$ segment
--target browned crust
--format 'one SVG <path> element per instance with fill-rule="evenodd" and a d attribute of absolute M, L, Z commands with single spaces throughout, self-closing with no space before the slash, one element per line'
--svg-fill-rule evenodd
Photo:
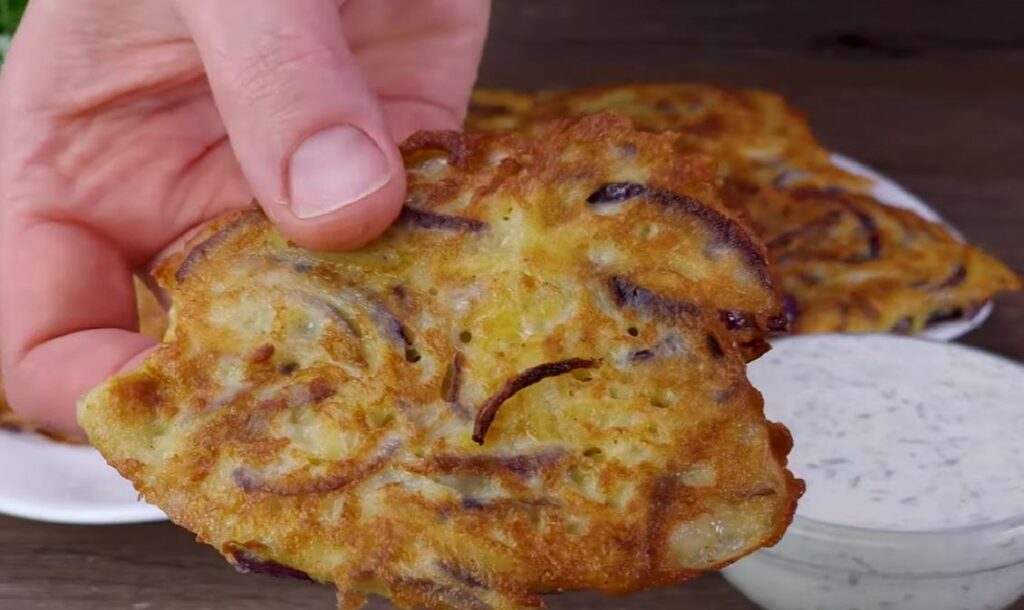
<path fill-rule="evenodd" d="M 79 415 L 94 444 L 148 499 L 243 568 L 334 582 L 345 607 L 358 607 L 373 590 L 406 607 L 509 610 L 537 605 L 539 593 L 589 587 L 612 593 L 672 584 L 751 552 L 777 536 L 793 512 L 795 488 L 757 394 L 745 379 L 746 345 L 764 334 L 757 324 L 729 329 L 719 312 L 742 312 L 760 321 L 782 313 L 779 298 L 754 272 L 744 251 L 696 217 L 637 200 L 596 211 L 586 198 L 603 184 L 629 179 L 691 198 L 731 219 L 717 192 L 717 180 L 706 156 L 674 156 L 673 137 L 639 133 L 614 116 L 553 124 L 545 138 L 444 134 L 420 139 L 431 151 L 403 146 L 409 168 L 410 200 L 419 211 L 486 222 L 485 231 L 440 230 L 402 221 L 368 247 L 351 253 L 313 254 L 287 243 L 258 212 L 243 212 L 213 224 L 190 243 L 202 254 L 173 256 L 157 275 L 173 295 L 175 324 L 165 343 L 139 370 L 116 378 L 86 398 Z M 480 445 L 473 443 L 474 422 L 456 407 L 493 404 L 483 415 L 514 394 Z M 629 278 L 619 301 L 607 281 Z M 438 162 L 437 154 L 461 156 L 458 162 Z M 722 531 L 742 537 L 724 542 Z M 630 357 L 647 348 L 651 357 Z"/>
<path fill-rule="evenodd" d="M 832 166 L 828 153 L 814 136 L 805 115 L 777 94 L 764 90 L 731 88 L 707 83 L 661 83 L 653 82 L 609 85 L 557 91 L 523 92 L 481 89 L 474 92 L 474 100 L 486 109 L 482 112 L 471 109 L 465 125 L 472 131 L 533 130 L 554 119 L 583 116 L 603 111 L 617 112 L 629 117 L 641 129 L 657 132 L 673 131 L 680 134 L 680 150 L 709 152 L 721 160 L 723 173 L 727 176 L 766 185 L 784 182 L 788 185 L 808 184 L 841 187 L 848 190 L 862 190 L 868 187 L 868 181 Z"/>

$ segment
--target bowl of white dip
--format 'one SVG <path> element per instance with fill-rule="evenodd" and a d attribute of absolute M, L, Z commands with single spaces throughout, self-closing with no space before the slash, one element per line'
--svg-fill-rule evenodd
<path fill-rule="evenodd" d="M 971 348 L 891 335 L 816 335 L 784 339 L 749 369 L 751 381 L 765 396 L 767 416 L 788 425 L 795 439 L 789 466 L 808 486 L 789 531 L 777 545 L 746 558 L 725 571 L 726 578 L 749 598 L 768 610 L 976 610 L 1005 608 L 1024 595 L 1024 365 Z"/>

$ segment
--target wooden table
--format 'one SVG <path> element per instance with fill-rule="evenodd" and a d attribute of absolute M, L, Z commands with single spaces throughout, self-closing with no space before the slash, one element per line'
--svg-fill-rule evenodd
<path fill-rule="evenodd" d="M 951 3 L 864 1 L 853 3 L 765 0 L 636 2 L 623 0 L 497 0 L 492 35 L 481 75 L 483 84 L 516 87 L 560 86 L 632 80 L 701 80 L 767 87 L 781 91 L 807 112 L 821 138 L 829 145 L 896 178 L 933 205 L 971 239 L 1024 272 L 1024 38 L 1024 2 Z M 333 596 L 329 588 L 234 573 L 211 549 L 192 543 L 190 534 L 167 524 L 109 527 L 69 527 L 0 518 L 0 608 L 16 610 L 175 610 L 332 608 Z M 551 598 L 549 607 L 565 609 L 652 609 L 749 610 L 755 608 L 714 575 L 676 588 L 612 600 L 585 593 Z M 1024 361 L 1024 294 L 999 298 L 993 318 L 965 341 Z"/>

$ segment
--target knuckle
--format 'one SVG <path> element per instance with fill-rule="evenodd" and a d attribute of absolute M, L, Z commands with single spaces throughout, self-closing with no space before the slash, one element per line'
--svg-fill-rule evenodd
<path fill-rule="evenodd" d="M 288 83 L 304 77 L 310 73 L 324 70 L 333 62 L 334 54 L 327 46 L 297 32 L 282 30 L 268 33 L 260 37 L 248 53 L 242 55 L 234 77 L 238 88 L 249 96 L 259 99 L 274 98 L 288 91 Z"/>

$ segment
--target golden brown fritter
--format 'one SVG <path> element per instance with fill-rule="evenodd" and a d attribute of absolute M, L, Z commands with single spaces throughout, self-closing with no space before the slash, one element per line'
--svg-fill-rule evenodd
<path fill-rule="evenodd" d="M 794 333 L 887 331 L 906 334 L 919 333 L 927 324 L 971 315 L 996 293 L 1021 289 L 1020 280 L 1010 269 L 978 248 L 956 240 L 944 227 L 923 219 L 911 211 L 882 204 L 868 196 L 838 193 L 812 187 L 781 189 L 728 183 L 725 192 L 727 202 L 743 210 L 766 242 L 775 277 L 785 293 Z"/>
<path fill-rule="evenodd" d="M 764 185 L 813 185 L 839 187 L 848 190 L 862 190 L 870 187 L 867 180 L 833 166 L 829 153 L 815 138 L 804 115 L 791 106 L 779 94 L 753 89 L 736 89 L 700 83 L 653 83 L 617 85 L 571 90 L 528 93 L 499 90 L 475 90 L 466 126 L 471 131 L 524 130 L 542 129 L 544 124 L 555 119 L 583 116 L 599 112 L 612 111 L 629 117 L 639 129 L 655 132 L 673 131 L 680 134 L 675 147 L 682 152 L 704 152 L 715 157 L 724 176 Z"/>
<path fill-rule="evenodd" d="M 729 205 L 754 226 L 760 237 L 772 247 L 772 277 L 787 294 L 793 333 L 882 332 L 918 333 L 930 323 L 969 316 L 998 292 L 1019 289 L 1021 281 L 1004 264 L 975 247 L 959 243 L 947 230 L 908 211 L 886 206 L 865 194 L 871 184 L 832 165 L 828 152 L 816 141 L 805 118 L 776 94 L 749 89 L 739 90 L 700 84 L 635 84 L 556 92 L 524 93 L 495 90 L 477 90 L 466 127 L 476 130 L 537 130 L 552 119 L 612 110 L 630 118 L 641 130 L 678 132 L 677 150 L 711 153 L 720 163 Z"/>
<path fill-rule="evenodd" d="M 617 593 L 675 583 L 728 563 L 779 538 L 792 516 L 802 486 L 784 467 L 791 440 L 783 427 L 764 420 L 761 396 L 745 379 L 746 343 L 757 321 L 778 317 L 778 302 L 768 283 L 762 249 L 719 206 L 712 166 L 706 158 L 671 155 L 672 137 L 634 132 L 623 118 L 600 116 L 551 126 L 538 140 L 506 135 L 418 134 L 403 146 L 411 190 L 401 219 L 378 240 L 355 252 L 318 255 L 289 244 L 257 210 L 226 218 L 195 239 L 187 254 L 168 260 L 157 276 L 173 297 L 172 323 L 164 345 L 137 370 L 115 378 L 83 399 L 78 415 L 94 444 L 150 500 L 241 569 L 335 583 L 342 609 L 360 607 L 368 594 L 384 594 L 400 607 L 464 610 L 536 607 L 539 593 L 588 588 Z"/>
<path fill-rule="evenodd" d="M 167 314 L 153 293 L 141 282 L 136 279 L 135 283 L 139 326 L 139 333 L 158 340 L 162 339 L 168 324 Z"/>
<path fill-rule="evenodd" d="M 166 314 L 151 291 L 141 282 L 136 280 L 135 285 L 137 300 L 140 332 L 155 339 L 161 339 L 167 323 Z M 2 385 L 0 385 L 0 429 L 4 429 L 22 432 L 34 432 L 45 436 L 53 440 L 66 443 L 77 444 L 82 442 L 78 439 L 39 428 L 21 418 L 10 406 L 4 393 Z"/>

